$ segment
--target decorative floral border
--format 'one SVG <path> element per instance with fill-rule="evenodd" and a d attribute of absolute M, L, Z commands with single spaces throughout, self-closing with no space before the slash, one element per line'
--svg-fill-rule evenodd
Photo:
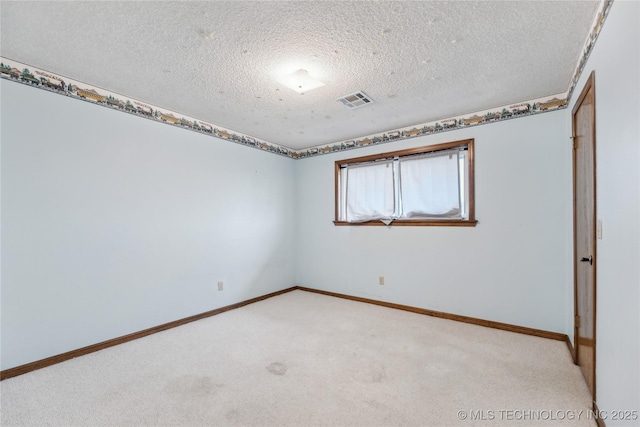
<path fill-rule="evenodd" d="M 595 19 L 567 92 L 514 104 L 502 106 L 469 114 L 424 123 L 370 135 L 356 139 L 340 141 L 335 143 L 298 150 L 291 149 L 256 138 L 162 108 L 153 106 L 128 97 L 38 69 L 0 56 L 0 77 L 6 79 L 100 105 L 171 125 L 295 159 L 305 158 L 427 135 L 547 112 L 566 108 L 614 0 L 603 0 L 600 11 Z"/>

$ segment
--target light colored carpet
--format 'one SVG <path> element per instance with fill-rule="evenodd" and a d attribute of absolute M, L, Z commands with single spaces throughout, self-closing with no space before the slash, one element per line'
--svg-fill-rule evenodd
<path fill-rule="evenodd" d="M 159 425 L 192 426 L 258 425 L 265 426 L 392 426 L 401 425 L 438 426 L 596 426 L 594 421 L 586 419 L 591 399 L 578 367 L 573 365 L 565 343 L 445 320 L 298 290 L 180 327 L 0 382 L 2 426 L 154 426 Z"/>

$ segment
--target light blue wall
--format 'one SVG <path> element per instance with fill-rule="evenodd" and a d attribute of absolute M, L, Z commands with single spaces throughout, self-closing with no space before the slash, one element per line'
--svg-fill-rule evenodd
<path fill-rule="evenodd" d="M 2 209 L 1 359 L 5 369 L 286 288 L 294 285 L 295 166 L 292 160 L 14 83 L 1 81 Z M 224 281 L 224 291 L 217 291 L 217 281 Z"/>
<path fill-rule="evenodd" d="M 570 280 L 571 250 L 568 232 L 571 226 L 571 147 L 563 137 L 566 110 L 549 113 L 407 140 L 369 148 L 301 160 L 296 163 L 298 224 L 297 243 L 297 282 L 303 286 L 551 331 L 565 333 L 566 286 Z M 378 227 L 334 226 L 334 162 L 339 159 L 459 140 L 475 138 L 476 172 L 476 218 L 480 221 L 475 228 L 457 227 Z M 378 285 L 378 276 L 385 276 L 385 286 Z"/>
<path fill-rule="evenodd" d="M 297 284 L 354 295 L 558 332 L 572 335 L 573 311 L 570 109 L 430 136 L 353 151 L 294 161 L 12 83 L 1 81 L 2 246 L 1 322 L 2 370 Z M 573 102 L 592 69 L 596 71 L 598 216 L 603 222 L 603 239 L 598 241 L 597 403 L 603 411 L 640 409 L 640 199 L 639 2 L 616 1 L 575 91 Z M 476 139 L 476 215 L 480 223 L 475 228 L 403 227 L 333 227 L 334 160 L 468 138 Z M 225 291 L 217 292 L 217 280 L 225 280 Z M 382 274 L 387 284 L 377 285 Z M 608 427 L 620 424 L 609 418 Z"/>
<path fill-rule="evenodd" d="M 572 109 L 591 72 L 595 70 L 596 128 L 596 172 L 597 218 L 602 221 L 602 239 L 597 241 L 596 276 L 597 281 L 596 334 L 596 401 L 600 409 L 609 412 L 616 410 L 637 410 L 640 414 L 640 29 L 640 3 L 636 1 L 617 1 L 613 5 L 576 88 L 576 92 L 570 105 Z M 605 420 L 607 426 L 636 426 L 640 423 L 638 419 L 621 422 L 610 416 Z M 566 127 L 567 135 L 571 130 L 569 113 Z M 567 322 L 572 322 L 570 310 Z"/>

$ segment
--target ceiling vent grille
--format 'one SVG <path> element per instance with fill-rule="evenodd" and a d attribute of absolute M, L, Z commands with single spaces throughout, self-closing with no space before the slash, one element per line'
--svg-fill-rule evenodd
<path fill-rule="evenodd" d="M 365 105 L 373 103 L 373 100 L 364 93 L 360 91 L 355 93 L 342 97 L 337 100 L 339 102 L 349 109 L 353 109 L 361 107 Z"/>

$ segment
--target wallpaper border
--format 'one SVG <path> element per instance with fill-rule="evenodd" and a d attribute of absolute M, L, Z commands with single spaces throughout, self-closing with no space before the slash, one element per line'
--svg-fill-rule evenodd
<path fill-rule="evenodd" d="M 596 17 L 583 48 L 572 79 L 566 92 L 462 115 L 440 119 L 348 140 L 297 150 L 256 138 L 252 136 L 156 106 L 113 92 L 59 75 L 0 56 L 0 77 L 6 80 L 12 81 L 135 115 L 141 117 L 265 151 L 295 159 L 299 159 L 402 140 L 517 118 L 558 110 L 566 108 L 612 5 L 614 0 L 604 0 Z"/>

